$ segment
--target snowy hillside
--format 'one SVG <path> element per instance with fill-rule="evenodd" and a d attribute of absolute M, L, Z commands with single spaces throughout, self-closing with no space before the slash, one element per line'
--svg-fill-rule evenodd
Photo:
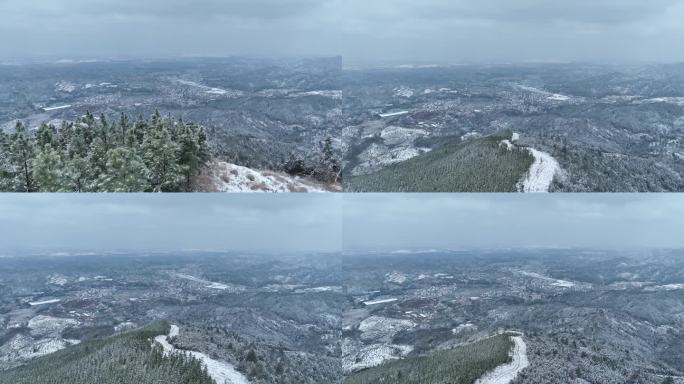
<path fill-rule="evenodd" d="M 275 193 L 298 192 L 335 192 L 341 190 L 339 186 L 323 184 L 312 180 L 292 176 L 278 172 L 257 170 L 221 161 L 215 161 L 210 163 L 202 175 L 197 178 L 196 187 L 197 191 L 212 192 L 268 192 Z"/>

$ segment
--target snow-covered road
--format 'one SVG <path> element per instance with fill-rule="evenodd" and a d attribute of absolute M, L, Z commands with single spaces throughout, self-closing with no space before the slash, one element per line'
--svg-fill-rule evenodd
<path fill-rule="evenodd" d="M 248 379 L 234 368 L 231 364 L 213 359 L 203 353 L 192 351 L 183 351 L 188 353 L 200 361 L 205 365 L 210 376 L 215 380 L 217 384 L 249 384 Z M 179 333 L 179 327 L 175 325 L 171 325 L 169 334 L 155 337 L 155 341 L 163 347 L 165 354 L 175 353 L 176 351 L 175 347 L 169 343 L 168 338 L 177 336 Z"/>
<path fill-rule="evenodd" d="M 514 346 L 512 350 L 512 361 L 509 363 L 501 365 L 484 375 L 475 382 L 475 384 L 507 384 L 513 381 L 517 376 L 519 372 L 529 366 L 526 350 L 526 345 L 522 336 L 513 336 Z"/>
<path fill-rule="evenodd" d="M 548 192 L 555 175 L 561 170 L 560 166 L 556 159 L 549 154 L 529 147 L 528 149 L 535 159 L 526 177 L 520 182 L 519 187 L 520 192 L 529 193 L 537 193 Z"/>

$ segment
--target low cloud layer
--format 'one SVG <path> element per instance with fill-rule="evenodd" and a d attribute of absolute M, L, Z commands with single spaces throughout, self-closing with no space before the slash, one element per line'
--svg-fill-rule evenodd
<path fill-rule="evenodd" d="M 0 14 L 4 15 L 0 28 L 0 57 L 7 60 L 43 57 L 100 57 L 265 56 L 343 55 L 348 63 L 378 64 L 394 62 L 433 63 L 549 61 L 635 62 L 684 61 L 684 52 L 676 48 L 684 41 L 684 3 L 676 0 L 639 1 L 635 0 L 497 0 L 485 1 L 463 0 L 194 0 L 143 1 L 123 0 L 58 0 L 44 1 L 0 0 Z"/>

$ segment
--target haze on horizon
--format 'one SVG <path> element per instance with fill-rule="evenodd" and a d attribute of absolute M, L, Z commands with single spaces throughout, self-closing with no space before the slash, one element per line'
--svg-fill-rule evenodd
<path fill-rule="evenodd" d="M 341 248 L 340 196 L 336 194 L 286 194 L 276 197 L 254 194 L 167 194 L 39 194 L 33 195 L 5 194 L 0 197 L 0 256 L 15 252 L 98 251 L 152 251 L 217 250 L 265 253 L 339 252 Z"/>
<path fill-rule="evenodd" d="M 219 250 L 279 254 L 283 253 L 437 249 L 566 248 L 627 249 L 660 248 L 684 248 L 681 230 L 684 226 L 684 196 L 677 194 L 654 194 L 632 195 L 615 194 L 523 195 L 491 194 L 240 194 L 178 195 L 134 194 L 130 195 L 8 194 L 0 197 L 0 256 L 17 251 L 43 251 L 86 250 L 90 251 Z"/>
<path fill-rule="evenodd" d="M 684 40 L 684 3 L 676 0 L 515 0 L 493 0 L 485 2 L 470 0 L 376 0 L 371 2 L 358 0 L 147 0 L 143 2 L 128 0 L 58 0 L 44 1 L 0 0 L 0 14 L 4 15 L 0 28 L 0 63 L 18 60 L 78 58 L 172 58 L 194 56 L 230 57 L 234 56 L 287 57 L 343 55 L 345 63 L 365 65 L 384 63 L 439 63 L 567 62 L 571 61 L 612 63 L 635 62 L 684 62 L 684 51 L 677 49 Z"/>
<path fill-rule="evenodd" d="M 684 194 L 647 194 L 637 195 L 608 193 L 604 194 L 412 194 L 395 194 L 345 195 L 343 201 L 343 247 L 345 251 L 360 252 L 375 250 L 379 251 L 440 249 L 447 250 L 485 250 L 533 248 L 577 248 L 617 250 L 659 248 L 684 248 L 684 237 L 680 236 L 684 224 Z"/>

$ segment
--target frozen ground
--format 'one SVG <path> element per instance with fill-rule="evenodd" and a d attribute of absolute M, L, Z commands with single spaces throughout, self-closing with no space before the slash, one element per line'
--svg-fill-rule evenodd
<path fill-rule="evenodd" d="M 183 351 L 191 355 L 202 362 L 205 365 L 210 376 L 215 380 L 217 384 L 249 384 L 248 379 L 242 374 L 234 368 L 231 364 L 213 359 L 203 353 L 192 351 Z M 179 327 L 175 325 L 171 325 L 169 334 L 155 337 L 155 341 L 163 347 L 165 354 L 176 353 L 175 347 L 169 343 L 168 338 L 177 336 L 180 331 Z"/>
<path fill-rule="evenodd" d="M 496 368 L 492 371 L 487 373 L 475 382 L 475 384 L 507 384 L 512 382 L 522 370 L 529 366 L 529 363 L 526 352 L 526 345 L 522 336 L 515 336 L 511 338 L 514 342 L 514 346 L 511 352 L 512 361 L 509 363 L 501 365 Z"/>
<path fill-rule="evenodd" d="M 294 192 L 327 192 L 331 187 L 306 179 L 292 176 L 277 172 L 269 171 L 262 171 L 224 162 L 214 162 L 208 168 L 211 170 L 205 175 L 201 176 L 202 188 L 210 192 Z"/>

